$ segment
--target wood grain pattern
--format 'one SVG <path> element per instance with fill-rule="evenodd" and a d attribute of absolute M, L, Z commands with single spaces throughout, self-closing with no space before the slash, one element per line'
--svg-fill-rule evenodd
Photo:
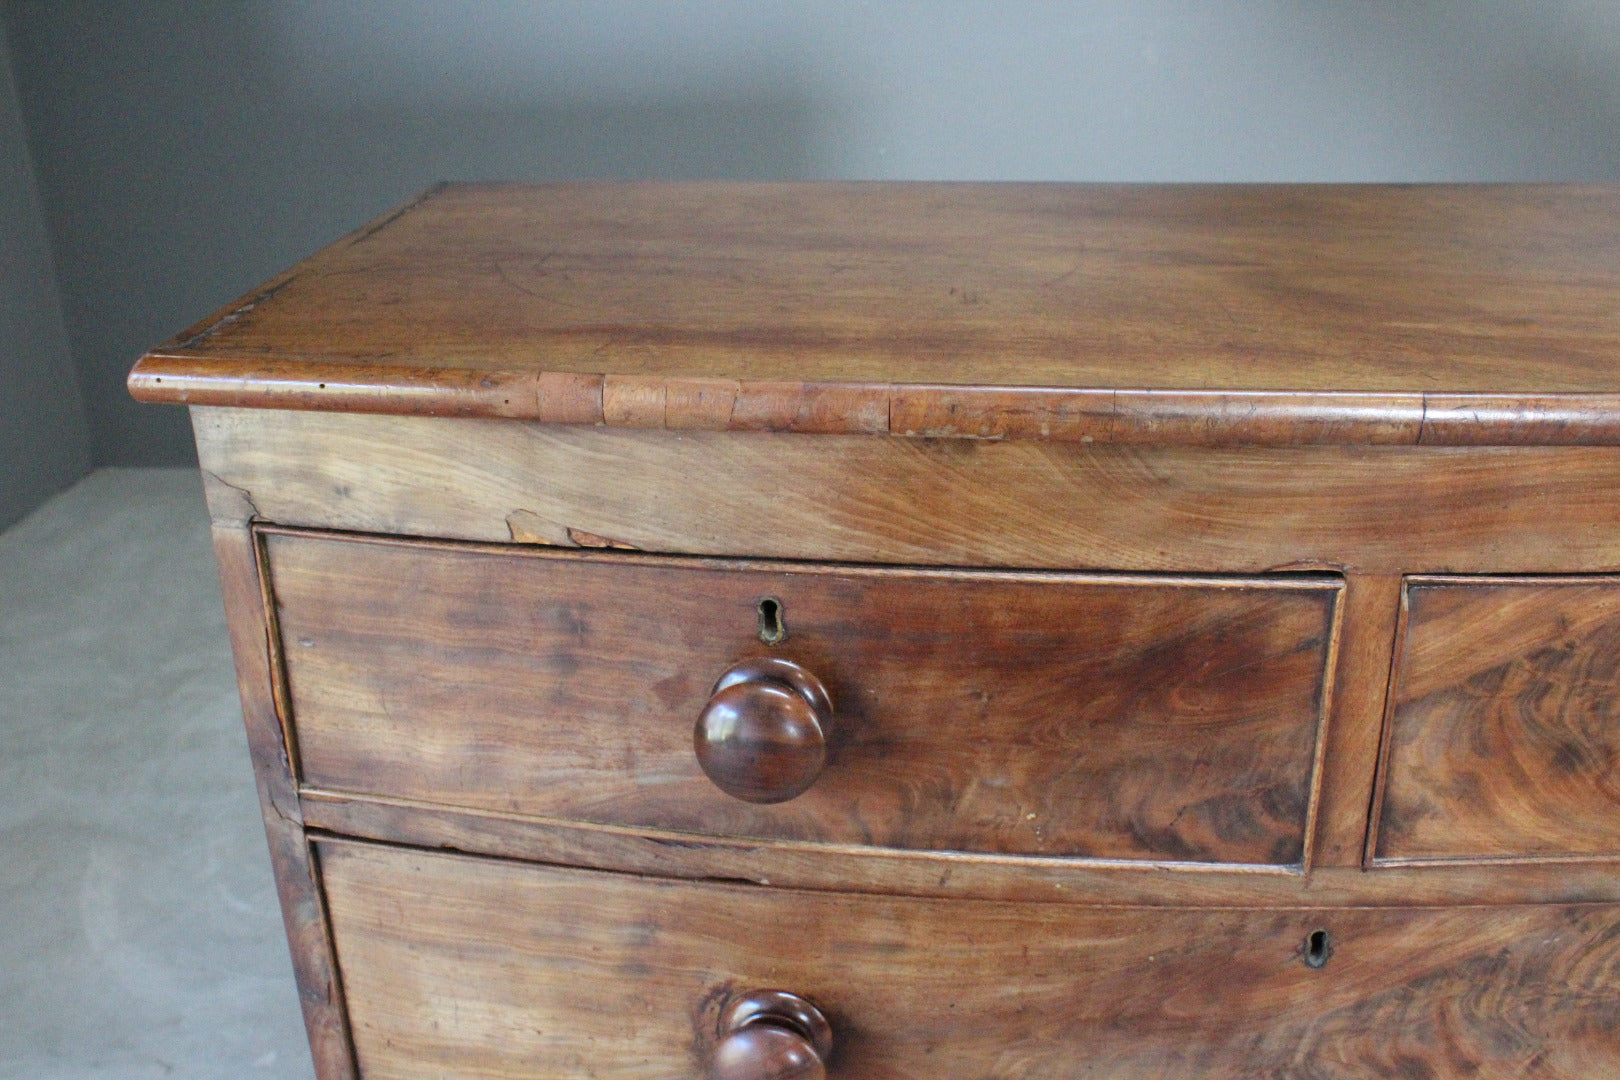
<path fill-rule="evenodd" d="M 267 834 L 319 1080 L 461 1076 L 670 1080 L 703 1075 L 739 993 L 770 988 L 804 995 L 832 1019 L 834 1080 L 1236 1079 L 1586 1080 L 1620 1074 L 1620 734 L 1620 198 L 1620 186 L 443 185 L 349 236 L 145 356 L 129 379 L 137 398 L 191 403 Z M 828 685 L 834 715 L 765 683 L 723 691 L 711 742 L 694 744 L 694 722 L 726 668 L 765 657 L 795 661 Z M 711 760 L 711 774 L 777 806 L 731 799 L 703 777 L 696 750 L 729 751 L 739 717 L 784 747 L 781 778 Z M 769 1047 L 817 1072 L 806 1044 L 773 1027 L 730 1038 L 746 1076 Z"/>
<path fill-rule="evenodd" d="M 834 1050 L 831 1026 L 817 1007 L 799 996 L 786 991 L 766 989 L 747 991 L 731 997 L 720 1013 L 717 1034 L 708 1062 L 710 1080 L 826 1080 L 825 1064 Z"/>
<path fill-rule="evenodd" d="M 1611 303 L 1620 281 L 1620 188 L 1588 185 L 1406 185 L 707 184 L 445 185 L 389 219 L 346 238 L 140 360 L 129 386 L 142 400 L 508 418 L 675 429 L 777 430 L 1166 443 L 1613 443 L 1620 438 L 1620 320 Z"/>
<path fill-rule="evenodd" d="M 1323 748 L 1322 784 L 1314 866 L 1359 866 L 1364 860 L 1367 841 L 1369 812 L 1373 797 L 1394 640 L 1401 606 L 1402 578 L 1359 575 L 1346 578 L 1331 712 Z"/>
<path fill-rule="evenodd" d="M 675 878 L 727 880 L 802 889 L 896 895 L 1057 902 L 1090 905 L 1255 907 L 1483 905 L 1534 903 L 1620 903 L 1620 859 L 1557 864 L 1477 862 L 1379 866 L 1374 873 L 1357 866 L 1315 866 L 1306 873 L 1280 873 L 1218 864 L 1108 863 L 1038 856 L 951 853 L 729 837 L 702 837 L 653 828 L 626 828 L 454 808 L 395 798 L 351 795 L 306 788 L 300 798 L 308 829 L 389 843 L 537 862 Z"/>
<path fill-rule="evenodd" d="M 832 895 L 709 883 L 677 883 L 327 842 L 319 846 L 363 1073 L 371 1080 L 464 1076 L 667 1080 L 699 1076 L 726 1000 L 741 991 L 777 987 L 801 995 L 826 1013 L 835 1033 L 829 1077 L 869 1080 L 1030 1080 L 1089 1075 L 1119 1080 L 1217 1080 L 1270 1075 L 1355 1080 L 1377 1075 L 1446 1080 L 1536 1080 L 1607 1076 L 1620 1069 L 1620 907 L 1566 906 L 1235 911 L 1106 909 Z M 1331 935 L 1329 963 L 1317 971 L 1301 962 L 1306 937 L 1318 929 Z"/>
<path fill-rule="evenodd" d="M 1593 856 L 1620 852 L 1620 578 L 1508 580 L 1416 578 L 1406 585 L 1405 622 L 1388 728 L 1384 784 L 1374 853 L 1381 860 Z"/>
<path fill-rule="evenodd" d="M 1422 431 L 1418 442 L 1431 445 L 1620 445 L 1620 395 L 1570 395 L 1546 394 L 1492 395 L 1431 393 L 1425 396 Z"/>
<path fill-rule="evenodd" d="M 758 803 L 780 803 L 796 797 L 817 780 L 827 765 L 829 733 L 836 720 L 830 699 L 816 675 L 792 661 L 770 656 L 745 659 L 721 674 L 701 712 L 693 733 L 693 751 L 701 769 L 717 787 L 736 798 Z M 759 602 L 776 610 L 775 627 L 768 644 L 777 644 L 786 635 L 780 619 L 780 602 L 773 598 Z"/>
<path fill-rule="evenodd" d="M 1271 865 L 1302 864 L 1338 583 L 1330 578 L 1194 579 L 1008 574 L 685 562 L 636 556 L 367 541 L 272 531 L 264 535 L 286 662 L 302 781 L 314 787 L 693 834 L 773 837 L 906 848 Z M 834 705 L 830 764 L 809 791 L 777 806 L 750 805 L 721 793 L 699 769 L 691 734 L 715 679 L 739 659 L 768 653 L 800 663 L 825 683 Z M 774 649 L 758 641 L 759 598 L 779 600 L 788 634 Z"/>
<path fill-rule="evenodd" d="M 1158 390 L 1154 389 L 1079 390 L 1016 387 L 895 386 L 891 395 L 889 434 L 929 438 L 1026 439 L 1111 443 L 1210 446 L 1262 445 L 1415 444 L 1425 435 L 1422 395 L 1323 392 Z M 1505 442 L 1511 431 L 1495 430 L 1492 438 Z"/>
<path fill-rule="evenodd" d="M 276 701 L 267 608 L 254 535 L 244 527 L 215 524 L 213 538 L 249 744 L 257 780 L 267 840 L 317 1080 L 357 1080 L 342 991 L 330 941 L 324 897 L 303 822 Z"/>
<path fill-rule="evenodd" d="M 570 529 L 647 551 L 906 564 L 1250 573 L 1289 566 L 1381 574 L 1443 571 L 1516 573 L 1620 570 L 1620 451 L 1607 449 L 1347 447 L 1211 449 L 781 435 L 620 431 L 511 422 L 199 408 L 193 413 L 202 465 L 242 514 L 285 524 L 390 534 L 575 545 Z"/>

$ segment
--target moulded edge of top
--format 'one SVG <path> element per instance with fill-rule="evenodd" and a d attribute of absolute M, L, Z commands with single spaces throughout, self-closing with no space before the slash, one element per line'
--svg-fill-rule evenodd
<path fill-rule="evenodd" d="M 1474 393 L 1169 390 L 756 380 L 375 365 L 336 361 L 220 359 L 159 350 L 143 356 L 129 375 L 128 388 L 137 400 L 154 403 L 409 415 L 497 418 L 642 429 L 793 432 L 991 440 L 1024 439 L 1063 442 L 1222 446 L 1253 445 L 1620 446 L 1620 393 L 1478 394 Z"/>

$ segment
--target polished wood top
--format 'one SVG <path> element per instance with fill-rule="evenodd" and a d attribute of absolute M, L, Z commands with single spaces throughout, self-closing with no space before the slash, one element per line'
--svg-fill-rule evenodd
<path fill-rule="evenodd" d="M 628 426 L 1169 443 L 1620 443 L 1620 185 L 1225 185 L 600 183 L 548 186 L 445 184 L 333 245 L 142 358 L 129 379 L 134 395 L 150 401 L 347 411 L 505 417 Z"/>

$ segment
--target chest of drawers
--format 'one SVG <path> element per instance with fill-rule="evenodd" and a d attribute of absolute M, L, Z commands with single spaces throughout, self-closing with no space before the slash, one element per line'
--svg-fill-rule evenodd
<path fill-rule="evenodd" d="M 322 1080 L 432 1077 L 773 1080 L 1612 1077 L 1620 1060 L 1620 189 L 1573 186 L 441 185 L 143 357 L 129 379 L 138 398 L 191 405 L 259 792 L 317 1070 Z"/>

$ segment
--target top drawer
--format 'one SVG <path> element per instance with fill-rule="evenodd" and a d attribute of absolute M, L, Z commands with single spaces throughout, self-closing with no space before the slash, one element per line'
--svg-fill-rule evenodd
<path fill-rule="evenodd" d="M 1227 579 L 801 566 L 347 538 L 269 529 L 262 534 L 279 627 L 299 780 L 306 787 L 583 822 L 701 834 L 916 849 L 1186 862 L 1293 865 L 1304 859 L 1339 579 L 1321 576 Z M 803 794 L 773 806 L 727 796 L 705 776 L 694 753 L 693 728 L 718 676 L 741 659 L 766 656 L 793 660 L 823 681 L 832 703 L 826 768 Z"/>
<path fill-rule="evenodd" d="M 1605 576 L 1558 578 L 1436 577 L 1408 577 L 1385 738 L 1382 791 L 1372 853 L 1378 863 L 1611 859 L 1620 853 L 1620 578 Z"/>

